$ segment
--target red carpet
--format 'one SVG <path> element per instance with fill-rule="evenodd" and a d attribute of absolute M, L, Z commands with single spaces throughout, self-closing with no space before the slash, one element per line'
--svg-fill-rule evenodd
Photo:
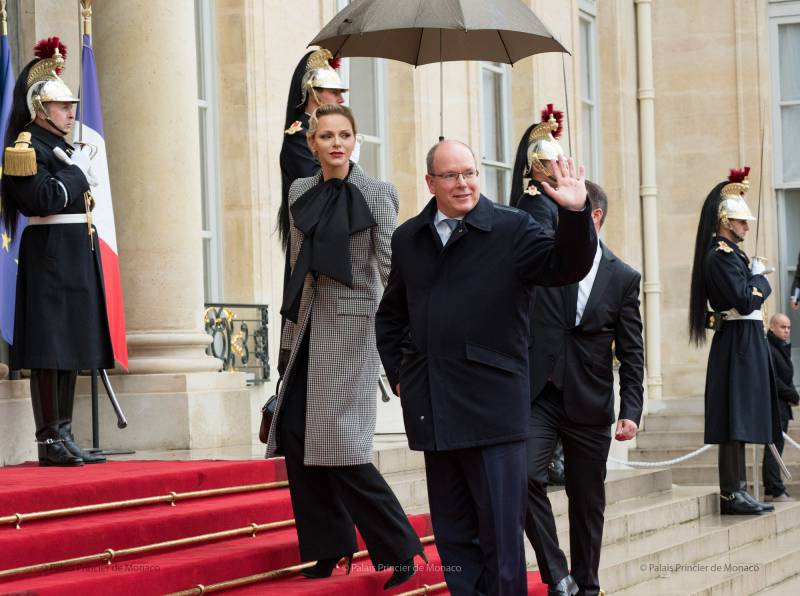
<path fill-rule="evenodd" d="M 261 491 L 185 500 L 174 506 L 161 504 L 23 523 L 19 531 L 12 525 L 0 526 L 0 570 L 101 553 L 110 548 L 117 550 L 292 518 L 288 488 Z M 298 564 L 299 560 L 295 529 L 289 526 L 249 536 L 229 538 L 120 557 L 111 564 L 92 564 L 0 579 L 0 594 L 109 596 L 161 594 L 224 581 Z M 260 461 L 113 462 L 78 469 L 42 468 L 32 465 L 0 468 L 0 517 L 21 513 L 200 490 L 270 482 L 286 479 L 282 459 Z M 382 586 L 391 571 L 375 572 L 367 556 L 354 562 L 350 577 L 338 568 L 328 580 L 310 580 L 296 575 L 226 591 L 230 594 L 280 594 L 284 596 L 323 594 L 357 596 L 383 593 Z M 418 558 L 416 577 L 386 594 L 396 594 L 443 581 L 440 562 L 433 544 L 426 546 L 429 565 Z M 409 517 L 419 536 L 432 535 L 428 515 Z M 537 574 L 529 574 L 530 594 L 546 594 Z"/>

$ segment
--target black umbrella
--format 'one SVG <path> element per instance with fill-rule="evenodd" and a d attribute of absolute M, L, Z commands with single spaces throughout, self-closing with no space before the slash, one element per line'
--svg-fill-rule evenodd
<path fill-rule="evenodd" d="M 441 101 L 443 107 L 443 80 L 441 65 L 444 61 L 481 60 L 512 64 L 530 55 L 546 52 L 568 52 L 529 7 L 520 0 L 355 0 L 334 17 L 309 44 L 327 48 L 335 55 L 346 57 L 380 57 L 402 61 L 416 66 L 439 62 Z M 443 129 L 443 108 L 439 113 Z"/>

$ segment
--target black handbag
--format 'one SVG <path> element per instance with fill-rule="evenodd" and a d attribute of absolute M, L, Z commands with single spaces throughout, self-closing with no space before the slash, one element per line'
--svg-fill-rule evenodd
<path fill-rule="evenodd" d="M 275 394 L 271 396 L 261 408 L 262 417 L 259 432 L 259 441 L 265 444 L 268 442 L 269 433 L 274 417 L 277 404 L 277 398 L 282 378 L 278 380 L 276 388 Z"/>

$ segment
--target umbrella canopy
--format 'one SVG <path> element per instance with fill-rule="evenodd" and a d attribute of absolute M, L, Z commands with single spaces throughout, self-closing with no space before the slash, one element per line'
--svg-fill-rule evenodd
<path fill-rule="evenodd" d="M 534 13 L 520 0 L 354 0 L 351 4 L 337 14 L 309 44 L 325 47 L 335 55 L 347 57 L 381 57 L 405 62 L 416 66 L 445 61 L 478 60 L 513 64 L 530 55 L 546 52 L 568 52 Z"/>

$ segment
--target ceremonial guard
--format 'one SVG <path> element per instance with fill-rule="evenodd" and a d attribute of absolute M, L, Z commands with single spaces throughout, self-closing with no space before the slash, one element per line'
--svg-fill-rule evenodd
<path fill-rule="evenodd" d="M 288 194 L 290 186 L 296 179 L 314 176 L 320 169 L 319 163 L 308 147 L 307 136 L 310 114 L 320 105 L 327 103 L 343 104 L 343 93 L 348 91 L 337 71 L 340 61 L 333 58 L 329 50 L 323 48 L 306 54 L 297 65 L 292 78 L 286 109 L 284 140 L 280 155 L 280 163 L 282 182 L 282 200 L 278 216 L 279 234 L 284 249 L 288 254 L 288 247 L 290 228 L 288 206 Z"/>
<path fill-rule="evenodd" d="M 549 159 L 557 159 L 565 154 L 558 140 L 563 132 L 563 113 L 555 109 L 553 104 L 549 104 L 541 111 L 541 120 L 528 127 L 521 137 L 516 154 L 511 194 L 509 201 L 511 205 L 529 213 L 548 234 L 554 236 L 558 222 L 558 205 L 547 193 L 542 184 L 543 180 L 552 184 L 556 183 L 549 169 Z M 563 446 L 559 438 L 548 469 L 548 483 L 553 486 L 565 484 L 565 461 Z M 537 297 L 541 300 L 543 294 L 561 291 L 557 289 L 535 287 L 531 304 L 531 346 L 533 346 L 533 310 Z M 534 355 L 531 350 L 530 357 L 532 361 Z"/>
<path fill-rule="evenodd" d="M 761 307 L 772 291 L 766 278 L 764 260 L 759 258 L 750 259 L 739 246 L 749 230 L 749 222 L 755 220 L 744 198 L 748 185 L 747 168 L 732 171 L 728 179 L 716 185 L 704 202 L 697 232 L 691 286 L 689 329 L 691 339 L 698 347 L 706 342 L 706 329 L 714 329 L 714 334 L 709 355 L 705 392 L 705 444 L 719 444 L 720 509 L 722 514 L 758 514 L 775 509 L 772 505 L 756 501 L 747 491 L 745 463 L 745 443 L 771 444 L 780 432 L 775 384 Z"/>
<path fill-rule="evenodd" d="M 556 202 L 548 195 L 541 182 L 547 181 L 551 186 L 556 183 L 550 168 L 550 160 L 556 160 L 566 156 L 558 140 L 563 130 L 563 113 L 555 109 L 553 104 L 549 104 L 541 113 L 541 121 L 533 124 L 525 131 L 518 146 L 513 174 L 512 188 L 509 202 L 513 206 L 527 211 L 550 235 L 554 234 L 558 221 L 558 210 Z"/>
<path fill-rule="evenodd" d="M 74 108 L 78 101 L 58 75 L 65 65 L 66 48 L 56 37 L 38 42 L 35 51 L 36 58 L 24 67 L 15 84 L 12 108 L 5 137 L 6 146 L 0 190 L 2 198 L 2 216 L 13 237 L 20 214 L 29 218 L 21 239 L 17 278 L 14 343 L 11 347 L 11 368 L 32 370 L 30 384 L 40 466 L 78 466 L 106 461 L 102 456 L 86 453 L 75 444 L 71 429 L 75 384 L 78 370 L 114 368 L 114 360 L 107 319 L 98 241 L 90 219 L 93 200 L 89 191 L 95 182 L 90 165 L 91 147 L 75 148 L 65 141 L 74 123 Z"/>

